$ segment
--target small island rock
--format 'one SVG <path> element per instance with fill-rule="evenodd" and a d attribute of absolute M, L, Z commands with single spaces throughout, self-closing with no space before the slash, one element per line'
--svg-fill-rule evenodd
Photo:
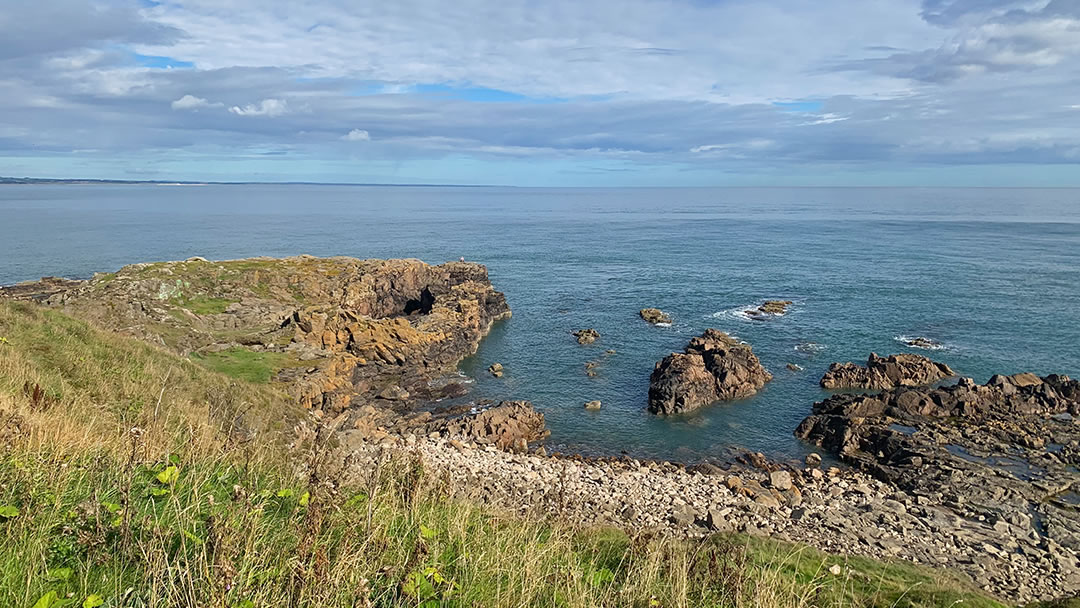
<path fill-rule="evenodd" d="M 639 313 L 642 319 L 654 325 L 663 323 L 670 324 L 672 321 L 671 317 L 659 309 L 655 308 L 643 308 Z"/>
<path fill-rule="evenodd" d="M 601 335 L 594 329 L 589 328 L 575 331 L 571 333 L 576 337 L 579 344 L 584 345 L 590 344 L 596 341 Z"/>
<path fill-rule="evenodd" d="M 692 339 L 683 353 L 673 353 L 657 363 L 650 378 L 649 399 L 649 410 L 654 413 L 669 414 L 687 412 L 717 401 L 748 397 L 756 393 L 772 376 L 760 363 L 749 345 L 739 342 L 724 332 L 709 328 L 703 335 Z"/>
<path fill-rule="evenodd" d="M 584 410 L 595 411 L 600 410 L 602 406 L 602 402 L 598 400 L 595 400 L 584 403 Z"/>
<path fill-rule="evenodd" d="M 763 304 L 755 309 L 746 310 L 746 314 L 754 318 L 759 318 L 766 315 L 781 316 L 785 314 L 788 308 L 794 302 L 786 300 L 766 300 Z"/>

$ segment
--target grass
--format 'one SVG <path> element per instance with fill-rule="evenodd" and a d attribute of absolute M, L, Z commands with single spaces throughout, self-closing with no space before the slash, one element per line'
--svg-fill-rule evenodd
<path fill-rule="evenodd" d="M 225 312 L 228 306 L 238 301 L 234 299 L 207 296 L 203 295 L 197 295 L 189 297 L 182 297 L 174 298 L 173 301 L 179 306 L 199 315 L 203 315 L 220 314 Z"/>
<path fill-rule="evenodd" d="M 201 354 L 193 354 L 191 358 L 208 369 L 248 382 L 262 384 L 268 383 L 276 372 L 286 365 L 289 358 L 285 353 L 262 351 L 258 352 L 239 347 L 233 347 L 220 352 Z"/>
<path fill-rule="evenodd" d="M 580 530 L 562 521 L 507 515 L 493 509 L 449 500 L 443 480 L 428 474 L 413 453 L 390 450 L 343 483 L 334 464 L 332 434 L 299 422 L 297 413 L 273 385 L 240 382 L 148 345 L 99 330 L 36 305 L 0 304 L 0 398 L 0 606 L 51 608 L 68 599 L 73 606 L 372 607 L 647 607 L 748 606 L 778 608 L 869 606 L 1001 606 L 939 574 L 909 566 L 842 558 L 774 541 L 724 535 L 693 543 L 611 530 Z M 838 563 L 840 576 L 828 571 Z"/>

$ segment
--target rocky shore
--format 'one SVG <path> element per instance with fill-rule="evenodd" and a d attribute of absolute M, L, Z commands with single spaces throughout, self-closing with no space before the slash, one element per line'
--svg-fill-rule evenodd
<path fill-rule="evenodd" d="M 1080 595 L 1080 383 L 1063 376 L 996 376 L 983 386 L 967 378 L 948 386 L 932 386 L 955 375 L 948 366 L 917 355 L 870 356 L 865 367 L 853 363 L 833 364 L 820 382 L 823 388 L 881 390 L 878 394 L 838 394 L 817 404 L 795 432 L 850 466 L 822 470 L 820 456 L 801 466 L 772 462 L 758 453 L 728 462 L 699 463 L 689 469 L 676 463 L 621 460 L 594 461 L 546 455 L 544 414 L 525 401 L 468 401 L 466 384 L 453 367 L 475 350 L 494 322 L 511 315 L 504 296 L 491 285 L 484 265 L 456 262 L 433 266 L 417 261 L 303 257 L 212 262 L 203 259 L 135 265 L 85 281 L 50 279 L 0 289 L 0 296 L 38 302 L 194 358 L 232 357 L 267 365 L 272 376 L 318 419 L 337 428 L 338 477 L 364 477 L 391 454 L 414 454 L 454 495 L 535 516 L 563 518 L 577 525 L 614 525 L 635 533 L 699 536 L 719 532 L 738 532 L 803 542 L 828 551 L 910 561 L 962 573 L 986 590 L 1015 603 Z M 678 414 L 721 401 L 751 396 L 772 379 L 749 345 L 712 328 L 657 363 L 651 376 L 647 403 L 653 413 Z M 792 302 L 777 300 L 757 308 L 757 316 L 781 316 Z M 671 319 L 657 309 L 643 309 L 639 314 L 648 323 L 667 324 Z M 600 333 L 588 328 L 572 333 L 581 345 L 593 344 Z M 599 401 L 583 401 L 590 416 L 603 407 Z M 504 366 L 492 362 L 487 373 L 499 378 Z M 599 359 L 585 363 L 585 373 L 595 375 Z"/>
<path fill-rule="evenodd" d="M 878 558 L 906 560 L 966 576 L 986 591 L 1017 603 L 1062 597 L 1080 590 L 1074 553 L 1048 544 L 1029 520 L 1013 522 L 968 517 L 951 508 L 854 470 L 781 467 L 757 455 L 745 459 L 761 468 L 742 465 L 702 465 L 688 469 L 678 464 L 629 460 L 597 461 L 510 453 L 442 435 L 435 437 L 409 435 L 372 442 L 358 432 L 345 432 L 339 465 L 345 478 L 362 479 L 397 453 L 421 457 L 427 475 L 443 484 L 455 497 L 501 507 L 531 517 L 559 518 L 579 526 L 616 526 L 634 534 L 667 534 L 692 538 L 719 532 L 738 532 L 804 543 L 830 552 Z"/>

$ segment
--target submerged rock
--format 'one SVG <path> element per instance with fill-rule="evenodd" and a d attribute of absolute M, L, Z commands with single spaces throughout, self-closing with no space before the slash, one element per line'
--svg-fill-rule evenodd
<path fill-rule="evenodd" d="M 654 325 L 664 323 L 669 325 L 672 321 L 671 317 L 659 309 L 655 308 L 643 308 L 639 313 L 642 319 Z"/>
<path fill-rule="evenodd" d="M 900 341 L 911 347 L 927 350 L 941 350 L 945 348 L 945 346 L 942 342 L 928 338 L 922 337 L 916 337 L 914 338 L 900 338 Z"/>
<path fill-rule="evenodd" d="M 657 363 L 650 378 L 649 399 L 649 410 L 654 413 L 669 414 L 688 412 L 713 402 L 748 397 L 754 394 L 773 377 L 762 366 L 749 345 L 739 342 L 724 332 L 709 328 L 703 335 L 692 339 L 683 353 L 673 353 Z"/>
<path fill-rule="evenodd" d="M 578 343 L 582 345 L 590 344 L 596 341 L 601 335 L 594 329 L 589 328 L 575 331 L 571 333 L 576 337 Z"/>
<path fill-rule="evenodd" d="M 501 377 L 503 374 L 503 365 L 497 362 L 490 365 L 488 369 L 489 373 L 493 376 L 497 378 Z"/>
<path fill-rule="evenodd" d="M 819 382 L 822 387 L 828 389 L 866 389 L 879 390 L 902 387 L 910 387 L 930 384 L 956 375 L 947 364 L 933 361 L 924 356 L 912 354 L 900 354 L 883 357 L 871 352 L 865 367 L 852 362 L 842 363 L 833 363 Z"/>

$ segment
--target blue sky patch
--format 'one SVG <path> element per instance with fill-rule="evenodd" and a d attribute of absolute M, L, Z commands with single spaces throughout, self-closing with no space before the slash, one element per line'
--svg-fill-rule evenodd
<path fill-rule="evenodd" d="M 783 102 L 773 102 L 772 105 L 783 111 L 794 112 L 817 112 L 822 110 L 824 104 L 820 101 L 802 100 L 803 101 Z"/>
<path fill-rule="evenodd" d="M 134 59 L 139 66 L 157 69 L 169 69 L 190 68 L 194 68 L 194 63 L 165 56 L 159 56 L 145 55 L 134 53 Z"/>

